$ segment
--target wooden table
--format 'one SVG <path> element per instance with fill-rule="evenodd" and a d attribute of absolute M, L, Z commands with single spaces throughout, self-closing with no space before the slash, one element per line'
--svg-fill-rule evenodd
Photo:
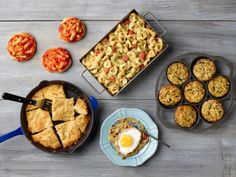
<path fill-rule="evenodd" d="M 226 56 L 235 66 L 236 62 L 236 1 L 232 0 L 171 0 L 150 0 L 146 1 L 122 0 L 112 0 L 108 1 L 96 0 L 91 1 L 85 0 L 76 1 L 70 0 L 43 0 L 39 1 L 23 0 L 1 0 L 0 11 L 0 92 L 10 92 L 24 96 L 42 80 L 62 79 L 74 83 L 86 91 L 88 95 L 95 95 L 98 99 L 101 106 L 96 118 L 99 123 L 96 133 L 83 149 L 70 155 L 55 155 L 42 152 L 31 145 L 23 135 L 0 144 L 0 177 L 24 177 L 28 176 L 35 177 L 65 177 L 80 176 L 93 177 L 97 176 L 110 177 L 124 177 L 128 176 L 141 177 L 168 177 L 172 176 L 179 177 L 236 177 L 236 111 L 221 125 L 205 132 L 195 133 L 190 133 L 178 130 L 164 128 L 157 120 L 155 111 L 156 107 L 154 92 L 154 88 L 157 77 L 160 73 L 160 69 L 175 56 L 187 52 L 205 52 L 210 54 Z M 98 95 L 83 81 L 80 75 L 84 68 L 76 61 L 126 14 L 133 8 L 142 13 L 150 11 L 156 16 L 167 29 L 166 39 L 170 45 L 170 49 L 155 62 L 137 79 L 119 95 L 113 98 L 105 93 Z M 134 168 L 119 167 L 111 163 L 99 147 L 99 129 L 102 122 L 112 112 L 121 107 L 135 107 L 146 111 L 157 123 L 161 133 L 160 137 L 173 146 L 171 150 L 161 146 L 153 157 L 140 167 Z M 14 62 L 7 54 L 6 45 L 9 38 L 13 33 L 27 31 L 36 37 L 38 44 L 38 51 L 31 61 L 23 63 Z M 59 46 L 65 47 L 70 50 L 74 62 L 69 71 L 62 74 L 51 74 L 43 69 L 40 62 L 40 57 L 46 49 Z M 85 21 L 88 29 L 86 38 L 80 42 L 73 44 L 67 44 L 59 40 L 57 36 L 57 29 L 60 22 L 65 16 L 77 16 Z M 18 127 L 20 123 L 19 118 L 21 104 L 0 100 L 0 135 Z"/>

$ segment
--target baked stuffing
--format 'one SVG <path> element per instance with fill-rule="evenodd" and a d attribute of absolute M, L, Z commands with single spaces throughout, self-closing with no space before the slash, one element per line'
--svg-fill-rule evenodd
<path fill-rule="evenodd" d="M 207 81 L 213 78 L 216 72 L 216 67 L 214 62 L 210 59 L 204 58 L 202 58 L 198 60 L 197 61 L 194 65 L 193 68 L 193 73 L 195 77 L 201 81 Z"/>
<path fill-rule="evenodd" d="M 175 121 L 177 124 L 178 125 L 184 128 L 190 128 L 196 123 L 197 119 L 197 112 L 195 108 L 193 106 L 189 105 L 181 105 L 176 109 L 175 116 Z"/>
<path fill-rule="evenodd" d="M 188 80 L 189 76 L 189 70 L 187 66 L 183 63 L 180 62 L 176 62 L 172 64 L 167 68 L 167 78 L 172 84 L 176 85 L 180 85 L 184 83 Z"/>
<path fill-rule="evenodd" d="M 39 133 L 32 135 L 33 140 L 38 143 L 44 146 L 44 147 L 48 147 L 53 149 L 57 149 L 61 147 L 61 145 L 58 139 L 56 134 L 55 133 L 55 132 L 51 126 L 50 128 L 48 128 Z"/>
<path fill-rule="evenodd" d="M 34 110 L 33 110 L 26 112 L 26 117 L 28 126 L 28 130 L 32 133 L 36 133 L 41 131 L 45 129 L 53 126 L 50 114 L 48 114 L 50 113 L 41 109 L 36 109 Z"/>
<path fill-rule="evenodd" d="M 211 95 L 218 98 L 221 97 L 223 97 L 227 95 L 230 89 L 230 83 L 228 79 L 224 76 L 218 75 L 219 76 L 215 76 L 214 78 L 209 81 L 208 85 L 208 89 Z"/>
<path fill-rule="evenodd" d="M 159 94 L 159 100 L 163 105 L 168 106 L 173 106 L 177 104 L 181 101 L 182 98 L 181 91 L 177 86 L 170 84 L 164 86 L 160 89 Z"/>
<path fill-rule="evenodd" d="M 197 103 L 201 102 L 204 98 L 205 96 L 205 92 L 206 92 L 204 87 L 202 83 L 196 80 L 194 81 L 190 81 L 189 84 L 188 82 L 184 88 L 184 96 L 187 101 L 191 103 Z"/>
<path fill-rule="evenodd" d="M 217 100 L 211 99 L 206 101 L 202 104 L 201 111 L 202 117 L 208 122 L 213 123 L 218 121 L 222 119 L 224 114 L 224 108 L 222 103 Z"/>

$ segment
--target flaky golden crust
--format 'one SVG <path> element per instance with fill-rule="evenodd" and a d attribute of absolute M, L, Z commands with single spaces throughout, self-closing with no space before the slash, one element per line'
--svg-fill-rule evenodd
<path fill-rule="evenodd" d="M 224 114 L 224 107 L 222 103 L 217 100 L 211 99 L 206 101 L 202 104 L 201 111 L 202 117 L 208 122 L 213 123 L 218 121 L 222 119 Z"/>
<path fill-rule="evenodd" d="M 86 115 L 88 114 L 88 108 L 85 100 L 78 98 L 76 101 L 76 103 L 74 107 L 75 111 L 79 114 Z"/>
<path fill-rule="evenodd" d="M 21 32 L 21 33 L 14 34 L 10 39 L 7 46 L 7 50 L 13 59 L 19 62 L 22 62 L 30 60 L 34 55 L 36 51 L 37 46 L 35 38 L 30 34 L 25 32 Z"/>
<path fill-rule="evenodd" d="M 177 86 L 170 84 L 164 86 L 160 89 L 159 96 L 159 100 L 163 105 L 168 106 L 173 106 L 177 104 L 181 101 L 182 98 L 181 91 Z"/>
<path fill-rule="evenodd" d="M 82 135 L 82 134 L 79 129 L 75 121 L 73 120 L 74 121 L 69 121 L 59 124 L 55 126 L 57 132 L 60 138 L 64 148 L 68 147 L 78 142 L 78 141 Z"/>
<path fill-rule="evenodd" d="M 197 111 L 190 105 L 180 105 L 182 106 L 178 106 L 177 110 L 176 108 L 175 117 L 175 121 L 177 124 L 178 125 L 184 128 L 190 128 L 196 123 L 197 119 Z"/>
<path fill-rule="evenodd" d="M 57 149 L 61 147 L 61 145 L 53 129 L 54 128 L 48 128 L 41 132 L 36 134 L 32 135 L 33 141 L 34 139 L 34 142 L 38 143 L 44 146 L 44 147 L 48 147 L 53 149 Z"/>
<path fill-rule="evenodd" d="M 229 92 L 230 88 L 230 83 L 228 79 L 224 76 L 222 76 L 218 75 L 220 76 L 215 76 L 214 78 L 209 81 L 208 85 L 208 89 L 211 95 L 218 98 L 226 96 Z"/>
<path fill-rule="evenodd" d="M 52 84 L 50 85 L 45 87 L 41 89 L 42 93 L 43 93 L 44 97 L 50 100 L 52 100 L 56 98 L 60 98 L 64 99 L 66 98 L 66 94 L 65 96 L 63 85 L 56 84 Z"/>
<path fill-rule="evenodd" d="M 74 120 L 74 107 L 73 109 L 74 104 L 74 100 L 73 98 L 69 99 L 64 99 L 58 98 L 60 99 L 53 99 L 52 102 L 52 120 L 55 121 L 63 121 Z"/>
<path fill-rule="evenodd" d="M 26 112 L 26 117 L 27 121 L 28 129 L 31 133 L 36 133 L 41 131 L 49 127 L 51 127 L 53 126 L 50 114 L 48 114 L 50 113 L 41 109 L 35 109 L 37 110 L 33 110 Z"/>
<path fill-rule="evenodd" d="M 191 103 L 197 103 L 201 102 L 204 98 L 205 96 L 205 92 L 206 92 L 204 87 L 202 83 L 196 80 L 194 81 L 192 81 L 186 84 L 186 86 L 184 88 L 184 96 L 187 101 Z"/>
<path fill-rule="evenodd" d="M 43 94 L 41 90 L 37 91 L 31 98 L 32 100 L 36 100 L 36 101 L 44 99 L 44 98 Z M 29 110 L 37 109 L 37 107 L 33 105 L 28 104 L 26 108 L 26 111 L 31 111 Z"/>
<path fill-rule="evenodd" d="M 87 115 L 80 115 L 76 117 L 75 120 L 76 123 L 82 133 L 86 133 L 85 132 L 90 120 L 90 117 Z"/>
<path fill-rule="evenodd" d="M 68 50 L 64 48 L 58 47 L 60 48 L 52 48 L 45 51 L 42 57 L 42 64 L 44 68 L 50 72 L 58 72 L 60 73 L 66 71 L 71 66 L 72 62 L 71 56 Z"/>
<path fill-rule="evenodd" d="M 58 30 L 59 36 L 59 38 L 65 41 L 70 43 L 71 42 L 76 42 L 84 38 L 84 37 L 86 33 L 86 27 L 84 23 L 79 19 L 75 17 L 68 17 L 64 19 L 63 20 L 60 25 Z"/>

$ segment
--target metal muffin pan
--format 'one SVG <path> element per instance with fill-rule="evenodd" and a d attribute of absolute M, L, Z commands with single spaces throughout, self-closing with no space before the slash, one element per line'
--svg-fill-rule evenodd
<path fill-rule="evenodd" d="M 235 94 L 234 92 L 235 88 L 233 81 L 233 75 L 234 69 L 232 64 L 228 60 L 223 57 L 219 56 L 214 56 L 202 53 L 198 53 L 188 53 L 175 57 L 167 66 L 162 69 L 161 73 L 157 79 L 155 91 L 155 94 L 157 106 L 156 113 L 159 120 L 165 127 L 170 128 L 179 128 L 183 130 L 192 131 L 202 131 L 219 124 L 223 122 L 227 118 L 229 117 L 233 109 L 233 101 Z M 186 84 L 191 81 L 198 80 L 194 75 L 192 71 L 192 67 L 196 60 L 201 58 L 209 58 L 215 63 L 216 67 L 216 72 L 215 76 L 218 75 L 222 75 L 226 77 L 230 83 L 230 87 L 229 91 L 227 95 L 221 98 L 217 98 L 211 95 L 208 90 L 207 85 L 209 81 L 199 81 L 204 85 L 205 89 L 205 95 L 204 99 L 200 102 L 196 104 L 190 103 L 184 98 L 183 90 Z M 166 76 L 166 70 L 171 64 L 176 62 L 180 62 L 184 63 L 188 67 L 190 76 L 188 80 L 184 84 L 177 86 L 181 89 L 182 93 L 182 100 L 176 106 L 172 107 L 163 106 L 160 102 L 158 97 L 161 87 L 171 82 L 169 82 Z M 202 103 L 209 99 L 214 99 L 219 101 L 223 104 L 224 108 L 224 114 L 222 119 L 214 123 L 210 123 L 205 120 L 201 115 L 201 111 L 200 110 Z M 190 128 L 183 128 L 176 124 L 175 119 L 175 113 L 176 109 L 179 105 L 183 105 L 188 104 L 192 106 L 197 110 L 198 118 L 197 122 Z"/>
<path fill-rule="evenodd" d="M 117 95 L 124 89 L 137 77 L 155 60 L 168 48 L 168 44 L 167 43 L 164 39 L 163 37 L 166 32 L 166 30 L 150 12 L 146 12 L 144 15 L 140 15 L 135 9 L 133 9 L 109 31 L 106 35 L 97 42 L 88 52 L 79 59 L 79 62 L 86 68 L 81 74 L 82 78 L 90 85 L 93 90 L 99 94 L 103 93 L 106 90 L 111 96 L 115 96 Z M 159 53 L 141 70 L 132 78 L 131 78 L 125 86 L 120 89 L 117 93 L 113 95 L 109 92 L 107 88 L 100 83 L 99 82 L 93 74 L 83 65 L 82 61 L 96 46 L 99 43 L 104 39 L 108 37 L 110 33 L 115 31 L 118 25 L 126 21 L 129 17 L 131 13 L 135 13 L 141 17 L 142 17 L 144 21 L 152 30 L 156 32 L 157 36 L 161 38 L 163 40 L 164 46 L 161 52 Z M 161 28 L 163 32 L 162 33 L 158 33 L 156 29 L 145 19 L 148 14 L 156 24 Z M 85 75 L 86 71 L 90 73 L 90 75 Z M 95 82 L 93 81 L 94 79 L 95 81 Z M 92 80 L 91 78 L 92 76 Z"/>

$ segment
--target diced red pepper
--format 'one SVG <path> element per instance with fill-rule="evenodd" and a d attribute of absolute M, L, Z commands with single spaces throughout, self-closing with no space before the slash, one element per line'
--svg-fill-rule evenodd
<path fill-rule="evenodd" d="M 116 48 L 117 50 L 116 46 L 112 46 L 112 51 L 115 52 L 116 52 Z"/>
<path fill-rule="evenodd" d="M 103 69 L 106 74 L 109 72 L 110 68 L 105 68 Z"/>
<path fill-rule="evenodd" d="M 98 50 L 97 51 L 96 49 L 95 54 L 97 57 L 100 53 L 100 51 Z"/>
<path fill-rule="evenodd" d="M 144 67 L 145 67 L 142 63 L 139 67 L 141 71 Z"/>

